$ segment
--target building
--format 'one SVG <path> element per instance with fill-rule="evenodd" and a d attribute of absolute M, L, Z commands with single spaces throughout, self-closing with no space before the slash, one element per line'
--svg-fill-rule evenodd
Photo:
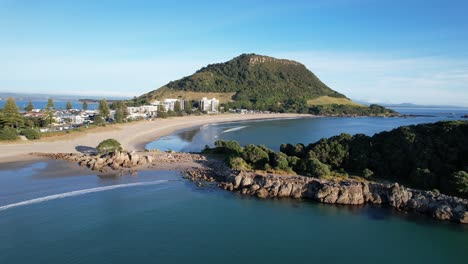
<path fill-rule="evenodd" d="M 127 107 L 127 110 L 129 114 L 129 118 L 135 119 L 136 118 L 156 117 L 157 115 L 158 107 L 160 106 L 156 105 L 142 105 L 144 106 L 134 107 Z"/>
<path fill-rule="evenodd" d="M 214 113 L 218 112 L 219 104 L 219 100 L 215 99 L 217 98 L 207 99 L 207 97 L 203 97 L 199 104 L 200 107 L 200 111 L 205 111 L 210 113 Z"/>
<path fill-rule="evenodd" d="M 174 111 L 176 103 L 178 102 L 180 103 L 180 107 L 181 111 L 184 111 L 185 109 L 185 102 L 184 100 L 174 99 L 164 99 L 162 103 L 163 106 L 166 112 L 169 111 Z"/>

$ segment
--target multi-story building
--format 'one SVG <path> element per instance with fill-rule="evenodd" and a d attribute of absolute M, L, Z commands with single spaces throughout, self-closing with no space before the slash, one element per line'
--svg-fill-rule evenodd
<path fill-rule="evenodd" d="M 214 113 L 218 112 L 219 104 L 219 100 L 215 99 L 217 98 L 207 99 L 207 97 L 203 97 L 199 104 L 200 106 L 200 110 L 203 111 Z"/>

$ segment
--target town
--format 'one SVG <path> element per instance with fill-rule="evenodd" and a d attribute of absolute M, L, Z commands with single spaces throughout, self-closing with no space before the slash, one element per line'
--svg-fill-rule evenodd
<path fill-rule="evenodd" d="M 31 131 L 27 134 L 54 132 L 64 131 L 68 132 L 75 129 L 87 128 L 91 126 L 101 126 L 107 123 L 122 123 L 140 120 L 153 120 L 157 118 L 165 118 L 173 116 L 194 115 L 200 115 L 204 114 L 213 115 L 228 112 L 232 113 L 245 114 L 255 113 L 259 111 L 243 109 L 225 109 L 225 105 L 220 105 L 219 99 L 203 97 L 199 100 L 191 100 L 167 98 L 162 100 L 155 100 L 149 103 L 136 103 L 131 100 L 127 101 L 110 101 L 108 102 L 104 99 L 97 101 L 80 100 L 81 107 L 79 109 L 68 100 L 65 107 L 56 107 L 56 103 L 52 99 L 48 99 L 47 104 L 43 108 L 35 107 L 31 100 L 26 107 L 20 109 L 13 98 L 7 98 L 4 109 L 0 113 L 0 119 L 5 121 L 3 126 L 8 126 L 16 129 L 16 133 Z M 36 138 L 33 135 L 31 139 Z"/>

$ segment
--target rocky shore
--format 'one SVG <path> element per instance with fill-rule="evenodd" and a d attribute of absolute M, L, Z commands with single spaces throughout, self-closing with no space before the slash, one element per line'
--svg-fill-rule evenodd
<path fill-rule="evenodd" d="M 91 155 L 79 153 L 30 153 L 33 155 L 58 160 L 63 160 L 71 162 L 75 162 L 92 170 L 103 172 L 107 172 L 110 170 L 116 171 L 135 168 L 139 169 L 145 166 L 156 166 L 160 164 L 177 164 L 198 161 L 204 161 L 205 157 L 199 154 L 183 153 L 171 153 L 158 151 L 150 152 L 135 152 L 117 151 L 117 152 L 99 155 Z"/>
<path fill-rule="evenodd" d="M 468 224 L 468 200 L 441 194 L 430 191 L 415 190 L 402 186 L 397 183 L 391 184 L 387 184 L 364 181 L 360 181 L 349 179 L 339 181 L 327 180 L 298 176 L 284 176 L 269 174 L 263 174 L 252 172 L 240 172 L 236 174 L 232 174 L 219 183 L 218 186 L 226 190 L 233 191 L 238 191 L 242 194 L 256 196 L 260 198 L 279 198 L 283 197 L 311 199 L 323 203 L 349 205 L 376 204 L 390 206 L 400 210 L 420 213 L 428 215 L 440 220 L 446 220 L 466 224 Z"/>

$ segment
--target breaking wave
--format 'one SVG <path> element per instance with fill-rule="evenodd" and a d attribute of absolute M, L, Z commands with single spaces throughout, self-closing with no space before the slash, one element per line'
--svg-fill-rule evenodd
<path fill-rule="evenodd" d="M 236 127 L 228 129 L 220 133 L 227 133 L 240 130 L 245 128 L 249 126 L 238 126 L 240 127 Z"/>
<path fill-rule="evenodd" d="M 132 187 L 137 186 L 141 186 L 154 185 L 166 182 L 169 180 L 159 180 L 157 181 L 153 181 L 133 183 L 122 184 L 86 189 L 51 195 L 33 199 L 21 202 L 11 204 L 3 206 L 0 206 L 0 211 L 1 211 L 21 206 L 29 205 L 59 199 L 93 193 L 111 190 L 115 189 Z"/>

